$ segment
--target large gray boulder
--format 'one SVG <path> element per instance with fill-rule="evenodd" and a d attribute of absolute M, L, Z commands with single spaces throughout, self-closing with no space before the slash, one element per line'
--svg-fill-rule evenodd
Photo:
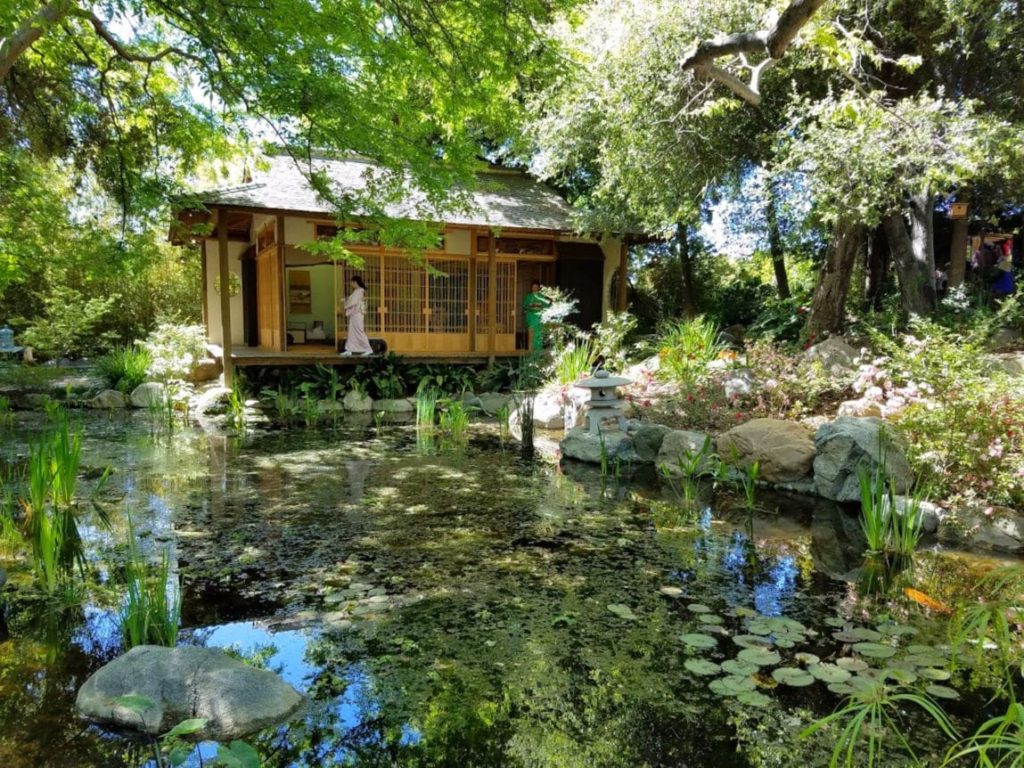
<path fill-rule="evenodd" d="M 129 401 L 132 407 L 145 409 L 162 405 L 165 397 L 165 388 L 163 384 L 156 382 L 145 382 L 134 389 L 129 397 Z"/>
<path fill-rule="evenodd" d="M 374 407 L 378 410 L 390 414 L 403 414 L 412 413 L 416 408 L 414 401 L 408 398 L 399 398 L 397 399 L 385 399 L 374 401 Z"/>
<path fill-rule="evenodd" d="M 1000 372 L 1017 377 L 1024 376 L 1024 352 L 1007 352 L 1009 353 L 990 354 L 985 356 L 985 361 L 988 368 L 994 372 Z"/>
<path fill-rule="evenodd" d="M 373 408 L 373 400 L 367 394 L 354 390 L 347 392 L 342 401 L 342 405 L 346 411 L 355 412 L 370 412 Z"/>
<path fill-rule="evenodd" d="M 825 498 L 841 502 L 857 502 L 860 497 L 859 474 L 862 470 L 872 474 L 884 464 L 886 473 L 891 477 L 898 494 L 908 493 L 913 484 L 914 476 L 903 449 L 882 420 L 870 417 L 840 417 L 818 429 L 814 440 L 815 454 L 813 466 L 816 492 Z"/>
<path fill-rule="evenodd" d="M 633 443 L 639 460 L 646 463 L 653 463 L 657 458 L 666 437 L 672 430 L 664 425 L 654 424 L 641 424 L 632 433 Z"/>
<path fill-rule="evenodd" d="M 806 360 L 820 362 L 827 372 L 834 375 L 839 375 L 851 372 L 856 369 L 859 352 L 840 337 L 833 336 L 809 348 L 803 353 Z"/>
<path fill-rule="evenodd" d="M 759 468 L 758 478 L 771 483 L 789 483 L 801 480 L 810 474 L 815 456 L 815 447 L 811 431 L 802 424 L 781 420 L 762 418 L 749 421 L 734 428 L 719 436 L 717 442 L 718 453 L 724 461 L 736 464 L 743 470 L 757 461 Z"/>
<path fill-rule="evenodd" d="M 100 392 L 96 395 L 85 402 L 86 408 L 101 410 L 108 410 L 121 409 L 126 407 L 128 403 L 127 399 L 124 394 L 116 390 L 107 389 Z"/>
<path fill-rule="evenodd" d="M 272 671 L 257 669 L 229 656 L 219 649 L 192 647 L 167 648 L 156 646 L 138 646 L 104 666 L 88 678 L 77 694 L 76 709 L 82 717 L 92 722 L 119 730 L 130 730 L 155 736 L 164 733 L 185 719 L 202 718 L 207 723 L 198 736 L 223 741 L 240 738 L 286 721 L 298 712 L 304 701 L 304 697 Z M 127 706 L 124 697 L 134 697 L 137 706 Z"/>
<path fill-rule="evenodd" d="M 610 464 L 617 460 L 621 462 L 634 462 L 638 458 L 633 446 L 633 440 L 628 434 L 620 431 L 611 431 L 595 434 L 582 427 L 569 429 L 560 444 L 562 455 L 567 458 L 594 464 L 601 464 L 603 454 Z"/>
<path fill-rule="evenodd" d="M 219 360 L 212 358 L 204 358 L 197 361 L 193 366 L 188 376 L 188 380 L 193 383 L 202 383 L 216 380 L 222 375 L 222 365 Z"/>
<path fill-rule="evenodd" d="M 656 460 L 656 468 L 661 472 L 675 478 L 681 477 L 683 473 L 678 461 L 688 453 L 694 455 L 700 452 L 708 439 L 707 435 L 701 432 L 682 430 L 673 430 L 664 435 Z M 712 467 L 709 460 L 705 458 L 699 471 L 703 472 L 710 471 Z"/>

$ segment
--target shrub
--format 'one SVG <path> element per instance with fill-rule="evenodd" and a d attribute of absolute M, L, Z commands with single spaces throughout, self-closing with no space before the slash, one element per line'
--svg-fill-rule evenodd
<path fill-rule="evenodd" d="M 109 388 L 128 393 L 146 381 L 152 361 L 152 356 L 148 350 L 142 347 L 120 346 L 101 356 L 96 361 L 97 372 L 103 379 Z"/>
<path fill-rule="evenodd" d="M 65 286 L 53 286 L 49 294 L 42 298 L 43 314 L 28 324 L 22 336 L 23 343 L 49 355 L 58 355 L 72 358 L 85 356 L 109 345 L 110 339 L 95 332 L 97 328 L 113 309 L 119 297 L 115 295 L 104 298 L 89 298 L 75 289 Z"/>
<path fill-rule="evenodd" d="M 708 363 L 718 358 L 725 349 L 715 324 L 707 318 L 698 317 L 691 320 L 683 320 L 665 326 L 660 333 L 657 343 L 661 363 L 660 370 L 664 377 L 681 382 L 690 382 L 703 377 L 706 373 Z"/>
<path fill-rule="evenodd" d="M 552 361 L 551 376 L 559 385 L 566 385 L 571 384 L 588 374 L 592 370 L 597 358 L 596 350 L 591 339 L 582 337 L 569 343 L 556 353 Z"/>
<path fill-rule="evenodd" d="M 161 381 L 183 380 L 187 379 L 194 365 L 206 355 L 206 332 L 202 325 L 182 325 L 166 322 L 162 322 L 156 328 L 142 344 L 152 357 L 149 373 L 154 378 Z"/>
<path fill-rule="evenodd" d="M 882 375 L 877 376 L 872 395 L 884 399 L 898 430 L 908 444 L 908 459 L 930 486 L 947 496 L 952 494 L 979 495 L 993 502 L 1019 504 L 1024 500 L 1024 394 L 1008 375 L 989 367 L 984 356 L 984 339 L 947 330 L 934 323 L 914 318 L 909 334 L 895 340 L 876 333 L 872 339 L 887 355 L 875 362 Z M 902 399 L 901 408 L 892 407 L 894 397 Z M 902 395 L 909 391 L 921 394 L 913 399 Z"/>
<path fill-rule="evenodd" d="M 606 319 L 602 322 L 594 325 L 593 330 L 593 342 L 595 357 L 600 360 L 603 368 L 611 372 L 617 373 L 625 369 L 629 362 L 627 342 L 637 328 L 637 319 L 628 312 L 609 312 Z"/>

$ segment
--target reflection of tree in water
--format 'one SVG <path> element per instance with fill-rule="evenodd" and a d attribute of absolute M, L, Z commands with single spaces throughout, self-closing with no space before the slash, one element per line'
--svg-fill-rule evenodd
<path fill-rule="evenodd" d="M 527 478 L 495 499 L 493 516 L 474 493 L 468 506 L 455 485 L 469 481 L 485 492 L 486 477 L 451 479 L 437 467 L 423 470 L 433 476 L 433 491 L 448 500 L 446 508 L 427 501 L 411 527 L 404 483 L 421 484 L 420 471 L 395 472 L 390 487 L 400 490 L 375 496 L 376 533 L 362 540 L 373 551 L 365 553 L 392 582 L 420 591 L 423 597 L 341 634 L 324 635 L 310 646 L 310 661 L 320 669 L 310 692 L 321 708 L 319 716 L 291 731 L 279 759 L 314 764 L 469 766 L 610 766 L 744 765 L 730 736 L 729 709 L 705 691 L 705 681 L 686 672 L 677 636 L 694 622 L 683 602 L 665 599 L 658 587 L 674 582 L 686 588 L 691 597 L 727 606 L 762 606 L 774 615 L 797 606 L 807 587 L 798 558 L 792 551 L 757 550 L 742 534 L 722 535 L 698 528 L 665 535 L 651 532 L 642 506 L 627 504 L 597 510 L 592 499 L 553 492 L 547 480 Z M 634 623 L 614 616 L 607 605 L 627 604 L 639 618 Z"/>

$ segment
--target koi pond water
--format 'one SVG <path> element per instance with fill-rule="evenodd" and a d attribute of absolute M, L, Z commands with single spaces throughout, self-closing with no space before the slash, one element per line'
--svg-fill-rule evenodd
<path fill-rule="evenodd" d="M 183 601 L 180 643 L 224 647 L 279 673 L 310 699 L 296 721 L 249 739 L 269 766 L 752 766 L 827 765 L 848 718 L 807 734 L 806 728 L 867 690 L 909 694 L 940 705 L 960 739 L 1006 707 L 991 699 L 1000 677 L 989 652 L 974 660 L 952 658 L 948 612 L 979 597 L 985 574 L 1003 563 L 925 545 L 910 563 L 865 562 L 856 513 L 802 497 L 762 494 L 750 520 L 737 494 L 706 488 L 697 503 L 685 503 L 654 476 L 602 476 L 600 470 L 526 458 L 485 425 L 474 426 L 466 443 L 444 443 L 407 425 L 350 421 L 315 429 L 265 430 L 241 436 L 211 435 L 190 427 L 156 428 L 148 415 L 108 416 L 74 416 L 84 435 L 78 495 L 89 574 L 76 599 L 43 599 L 24 556 L 0 546 L 0 564 L 7 572 L 0 636 L 0 764 L 3 768 L 144 765 L 146 749 L 81 722 L 74 712 L 75 693 L 91 673 L 124 651 L 117 616 L 125 596 L 120 576 L 130 518 L 142 553 L 157 560 L 166 552 Z M 905 746 L 924 764 L 939 766 L 956 740 L 918 704 L 884 701 L 886 717 L 856 744 L 856 765 L 866 764 L 871 735 L 884 736 L 884 765 L 914 764 Z M 21 414 L 1 432 L 0 469 L 13 496 L 30 444 L 46 423 L 43 415 Z M 190 759 L 194 765 L 217 750 L 207 742 Z"/>

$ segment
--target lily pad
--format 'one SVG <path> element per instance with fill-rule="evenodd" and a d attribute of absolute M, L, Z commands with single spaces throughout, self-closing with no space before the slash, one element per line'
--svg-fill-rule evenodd
<path fill-rule="evenodd" d="M 720 635 L 728 635 L 727 631 L 723 626 L 715 624 L 701 624 L 698 628 L 701 632 Z"/>
<path fill-rule="evenodd" d="M 758 615 L 757 612 L 749 608 L 742 606 L 737 606 L 732 611 L 733 615 L 740 618 L 752 617 L 756 617 Z"/>
<path fill-rule="evenodd" d="M 934 653 L 928 653 L 926 654 L 913 654 L 905 657 L 904 661 L 917 667 L 931 667 L 938 668 L 944 666 L 946 660 L 941 656 Z"/>
<path fill-rule="evenodd" d="M 961 698 L 959 694 L 954 688 L 938 684 L 930 684 L 925 687 L 925 691 L 936 698 L 953 700 Z"/>
<path fill-rule="evenodd" d="M 917 672 L 904 668 L 897 667 L 893 668 L 887 668 L 883 670 L 882 674 L 885 679 L 888 679 L 904 685 L 910 685 L 917 681 L 918 677 Z"/>
<path fill-rule="evenodd" d="M 852 686 L 845 682 L 838 683 L 832 683 L 827 686 L 828 690 L 838 695 L 846 696 L 855 693 L 855 689 Z"/>
<path fill-rule="evenodd" d="M 700 603 L 693 603 L 687 606 L 690 612 L 699 614 L 706 613 L 710 613 L 712 609 L 708 606 Z"/>
<path fill-rule="evenodd" d="M 907 654 L 919 655 L 935 653 L 945 655 L 946 651 L 935 646 L 919 644 L 914 644 L 907 646 Z"/>
<path fill-rule="evenodd" d="M 896 649 L 891 646 L 878 643 L 868 642 L 861 642 L 853 645 L 853 650 L 863 656 L 881 659 L 890 658 L 895 655 Z"/>
<path fill-rule="evenodd" d="M 637 620 L 638 618 L 627 605 L 621 604 L 608 604 L 607 609 L 616 616 L 623 619 L 633 621 Z"/>
<path fill-rule="evenodd" d="M 885 635 L 894 636 L 910 636 L 916 634 L 918 630 L 912 626 L 895 622 L 886 622 L 877 626 L 877 630 Z"/>
<path fill-rule="evenodd" d="M 709 689 L 716 694 L 724 696 L 737 696 L 743 693 L 753 691 L 757 688 L 754 681 L 751 677 L 731 676 L 715 679 L 709 683 Z"/>
<path fill-rule="evenodd" d="M 850 630 L 849 634 L 857 639 L 858 642 L 876 642 L 882 639 L 882 634 L 875 630 L 863 627 L 858 627 Z"/>
<path fill-rule="evenodd" d="M 673 586 L 662 586 L 659 591 L 663 595 L 674 598 L 681 596 L 683 591 L 681 588 Z"/>
<path fill-rule="evenodd" d="M 778 683 L 794 687 L 805 687 L 810 685 L 815 681 L 810 673 L 802 669 L 791 667 L 780 667 L 772 671 L 772 676 Z"/>
<path fill-rule="evenodd" d="M 868 664 L 861 659 L 850 657 L 843 657 L 836 660 L 836 665 L 850 672 L 859 672 L 868 668 Z"/>
<path fill-rule="evenodd" d="M 787 636 L 777 636 L 775 639 L 775 645 L 780 648 L 787 649 L 793 648 L 798 640 L 801 640 L 802 638 L 795 640 L 791 637 Z"/>
<path fill-rule="evenodd" d="M 834 664 L 826 663 L 809 666 L 807 670 L 813 677 L 828 684 L 837 683 L 844 683 L 852 677 L 852 673 Z"/>
<path fill-rule="evenodd" d="M 765 637 L 754 635 L 737 635 L 733 637 L 733 642 L 738 645 L 744 648 L 769 648 L 772 644 L 771 640 Z"/>
<path fill-rule="evenodd" d="M 684 665 L 687 670 L 694 674 L 702 676 L 712 676 L 717 674 L 721 671 L 721 667 L 716 663 L 702 659 L 693 658 L 686 661 Z"/>
<path fill-rule="evenodd" d="M 680 639 L 688 646 L 701 649 L 710 649 L 716 647 L 718 641 L 713 637 L 707 634 L 689 633 L 681 636 Z"/>
<path fill-rule="evenodd" d="M 764 636 L 771 634 L 772 629 L 767 620 L 762 619 L 758 619 L 749 622 L 747 625 L 747 630 L 750 634 Z"/>
<path fill-rule="evenodd" d="M 847 622 L 844 618 L 836 616 L 832 616 L 834 617 L 829 617 L 824 620 L 824 623 L 828 626 L 841 629 L 846 626 Z"/>
<path fill-rule="evenodd" d="M 731 659 L 721 663 L 721 669 L 725 672 L 731 675 L 744 676 L 748 676 L 757 673 L 759 669 L 758 665 L 738 659 Z"/>
<path fill-rule="evenodd" d="M 773 617 L 767 620 L 772 632 L 800 635 L 804 634 L 809 630 L 801 623 L 793 619 L 786 617 Z"/>
<path fill-rule="evenodd" d="M 699 620 L 707 624 L 724 624 L 724 619 L 720 616 L 713 613 L 704 613 L 699 616 Z"/>
<path fill-rule="evenodd" d="M 794 660 L 803 666 L 809 666 L 819 664 L 820 658 L 812 653 L 802 652 L 794 655 Z"/>
<path fill-rule="evenodd" d="M 770 705 L 771 701 L 770 697 L 762 693 L 755 691 L 749 691 L 738 694 L 735 699 L 740 703 L 748 706 L 757 707 L 764 707 Z"/>
<path fill-rule="evenodd" d="M 944 681 L 949 679 L 951 675 L 948 670 L 939 668 L 922 668 L 917 670 L 919 675 L 923 678 L 935 681 Z"/>
<path fill-rule="evenodd" d="M 759 666 L 769 666 L 777 664 L 781 661 L 781 656 L 775 651 L 765 648 L 745 648 L 738 653 L 737 657 L 742 661 Z"/>

